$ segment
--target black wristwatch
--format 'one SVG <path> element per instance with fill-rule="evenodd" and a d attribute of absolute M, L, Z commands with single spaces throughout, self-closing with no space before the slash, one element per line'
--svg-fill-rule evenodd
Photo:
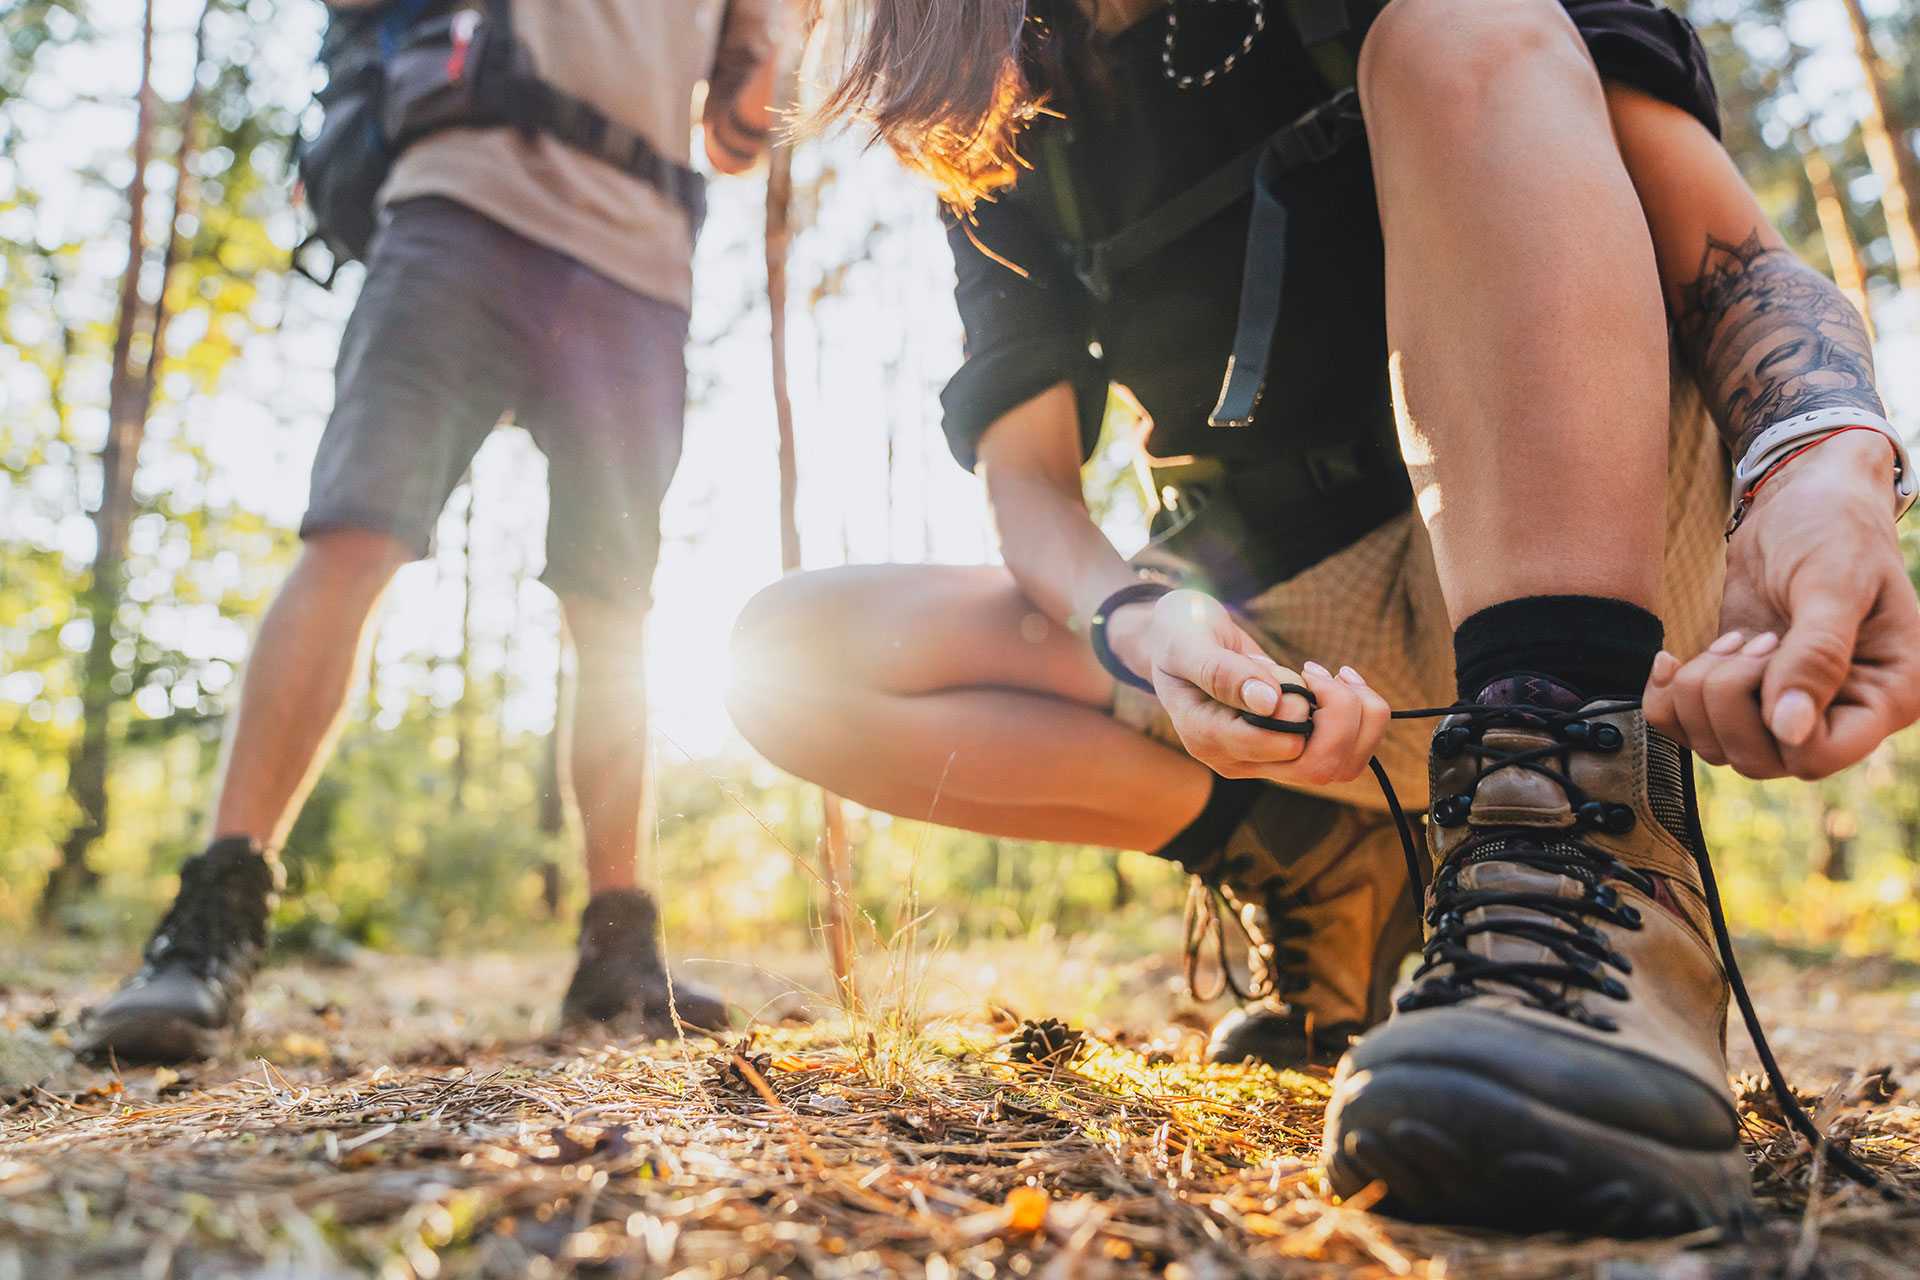
<path fill-rule="evenodd" d="M 1122 683 L 1151 693 L 1155 688 L 1150 680 L 1128 669 L 1113 652 L 1107 638 L 1107 625 L 1112 614 L 1125 605 L 1156 600 L 1172 592 L 1175 588 L 1170 584 L 1154 581 L 1140 581 L 1121 588 L 1106 597 L 1096 609 L 1089 622 L 1089 641 L 1101 666 Z"/>

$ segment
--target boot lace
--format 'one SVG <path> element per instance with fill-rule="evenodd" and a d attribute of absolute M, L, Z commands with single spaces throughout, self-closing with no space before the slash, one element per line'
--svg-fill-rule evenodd
<path fill-rule="evenodd" d="M 238 962 L 242 965 L 263 950 L 267 942 L 268 898 L 273 890 L 273 873 L 264 859 L 250 852 L 243 855 L 207 854 L 191 858 L 182 867 L 179 893 L 145 950 L 145 961 L 150 970 L 165 962 L 182 963 L 202 978 L 215 981 Z"/>
<path fill-rule="evenodd" d="M 1592 799 L 1564 772 L 1547 762 L 1572 747 L 1616 752 L 1625 742 L 1617 726 L 1591 723 L 1590 717 L 1632 708 L 1622 703 L 1564 711 L 1523 706 L 1461 705 L 1450 710 L 1460 720 L 1437 733 L 1434 751 L 1443 756 L 1470 755 L 1479 766 L 1463 792 L 1436 801 L 1430 818 L 1442 827 L 1465 823 L 1478 785 L 1498 771 L 1518 767 L 1548 777 L 1568 796 L 1575 820 L 1544 843 L 1538 827 L 1512 826 L 1482 828 L 1446 861 L 1430 890 L 1425 961 L 1412 977 L 1417 987 L 1396 1002 L 1402 1012 L 1454 1004 L 1484 993 L 1487 984 L 1498 984 L 1519 992 L 1525 1004 L 1603 1031 L 1617 1031 L 1617 1022 L 1565 996 L 1573 988 L 1624 1001 L 1630 997 L 1626 985 L 1606 970 L 1631 973 L 1631 961 L 1608 946 L 1595 921 L 1635 931 L 1643 927 L 1639 911 L 1622 900 L 1610 881 L 1626 882 L 1651 898 L 1658 890 L 1651 878 L 1577 837 L 1589 829 L 1622 834 L 1637 822 L 1633 808 Z M 1579 882 L 1585 888 L 1580 897 L 1520 889 L 1463 888 L 1459 878 L 1464 867 L 1500 862 Z M 1552 959 L 1527 962 L 1491 959 L 1470 949 L 1472 937 L 1497 934 L 1539 945 Z M 1489 748 L 1482 739 L 1487 728 L 1512 726 L 1551 734 L 1554 743 L 1520 750 Z M 1519 909 L 1528 915 L 1501 914 L 1501 908 Z M 1444 967 L 1444 975 L 1420 981 Z"/>
<path fill-rule="evenodd" d="M 1431 939 L 1421 973 L 1447 963 L 1467 966 L 1410 994 L 1442 1006 L 1472 996 L 1471 983 L 1497 982 L 1535 997 L 1542 1007 L 1566 1002 L 1552 987 L 1578 987 L 1615 995 L 1604 967 L 1630 971 L 1622 956 L 1606 951 L 1603 938 L 1586 921 L 1617 914 L 1623 927 L 1639 928 L 1638 914 L 1605 891 L 1608 876 L 1647 889 L 1647 877 L 1575 838 L 1542 845 L 1539 828 L 1492 828 L 1450 856 L 1435 885 Z M 1429 817 L 1444 826 L 1465 823 L 1474 788 L 1495 770 L 1518 767 L 1538 772 L 1566 788 L 1576 821 L 1569 831 L 1629 829 L 1633 810 L 1592 800 L 1546 760 L 1569 749 L 1618 750 L 1620 744 L 1606 745 L 1608 725 L 1571 726 L 1592 716 L 1640 709 L 1641 700 L 1633 697 L 1572 713 L 1522 704 L 1457 703 L 1453 706 L 1392 711 L 1393 719 L 1465 718 L 1436 735 L 1436 751 L 1470 751 L 1481 764 L 1464 795 L 1435 800 Z M 1682 769 L 1687 845 L 1698 869 L 1718 954 L 1737 1008 L 1787 1123 L 1843 1176 L 1895 1203 L 1908 1202 L 1909 1195 L 1827 1140 L 1796 1097 L 1769 1044 L 1735 957 L 1698 813 L 1691 769 Z M 1457 884 L 1458 867 L 1474 856 L 1534 866 L 1589 883 L 1590 892 L 1580 901 L 1505 891 L 1467 890 Z M 1488 962 L 1463 946 L 1471 933 L 1496 931 L 1543 943 L 1559 962 L 1536 965 Z M 1388 774 L 1376 757 L 1368 762 L 1395 821 L 1415 895 L 1426 895 L 1421 853 Z M 1487 727 L 1516 723 L 1555 732 L 1555 745 L 1516 751 L 1489 750 L 1480 739 Z M 1553 921 L 1491 920 L 1467 924 L 1468 902 L 1482 906 L 1523 906 L 1546 913 Z M 1288 722 L 1242 711 L 1243 721 L 1274 731 L 1310 736 L 1313 722 Z"/>
<path fill-rule="evenodd" d="M 1191 879 L 1183 917 L 1183 950 L 1186 986 L 1193 999 L 1205 1003 L 1229 991 L 1242 1003 L 1296 994 L 1312 985 L 1306 971 L 1308 952 L 1290 943 L 1311 936 L 1313 927 L 1293 913 L 1306 905 L 1277 878 L 1261 888 L 1265 916 L 1260 928 L 1252 927 L 1211 879 L 1196 875 Z M 1229 956 L 1225 922 L 1230 919 L 1243 938 L 1248 957 L 1248 977 L 1244 986 L 1234 972 Z M 1211 943 L 1216 976 L 1210 983 L 1202 979 L 1202 960 Z"/>

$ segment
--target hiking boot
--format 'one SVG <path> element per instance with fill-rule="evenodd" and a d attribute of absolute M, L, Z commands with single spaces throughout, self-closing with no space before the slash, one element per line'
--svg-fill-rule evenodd
<path fill-rule="evenodd" d="M 1401 960 L 1419 945 L 1419 928 L 1396 829 L 1389 818 L 1294 790 L 1267 785 L 1212 862 L 1196 868 L 1196 906 L 1211 914 L 1211 892 L 1219 890 L 1248 941 L 1249 985 L 1240 989 L 1221 957 L 1222 982 L 1249 1002 L 1215 1026 L 1208 1050 L 1209 1061 L 1228 1063 L 1258 1061 L 1282 1069 L 1334 1063 L 1357 1035 L 1386 1016 Z M 1195 931 L 1190 914 L 1190 966 L 1215 919 L 1208 919 Z"/>
<path fill-rule="evenodd" d="M 277 869 L 245 838 L 225 838 L 181 865 L 179 894 L 145 948 L 143 966 L 110 997 L 83 1015 L 79 1053 L 124 1063 L 172 1063 L 210 1056 L 218 1050 L 220 1039 L 241 1021 L 246 988 L 256 971 L 268 939 L 268 924 L 278 885 Z"/>
<path fill-rule="evenodd" d="M 613 890 L 594 895 L 583 911 L 578 964 L 562 1003 L 562 1024 L 573 1029 L 599 1024 L 616 1034 L 668 1039 L 678 1035 L 677 1023 L 693 1031 L 722 1032 L 729 1027 L 726 1003 L 719 995 L 670 976 L 660 951 L 658 912 L 652 897 L 638 890 Z"/>
<path fill-rule="evenodd" d="M 1514 1230 L 1653 1235 L 1740 1224 L 1755 1214 L 1724 1055 L 1728 989 L 1706 906 L 1700 866 L 1704 860 L 1689 753 L 1648 728 L 1635 700 L 1586 700 L 1550 680 L 1529 676 L 1499 680 L 1441 722 L 1431 753 L 1431 854 L 1437 870 L 1428 897 L 1426 959 L 1399 998 L 1389 1021 L 1360 1041 L 1340 1064 L 1327 1117 L 1323 1161 L 1338 1194 L 1385 1183 L 1384 1210 L 1422 1220 Z"/>

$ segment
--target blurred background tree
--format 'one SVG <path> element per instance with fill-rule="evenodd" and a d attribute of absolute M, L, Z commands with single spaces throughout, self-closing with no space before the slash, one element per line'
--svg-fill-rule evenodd
<path fill-rule="evenodd" d="M 171 890 L 171 871 L 199 846 L 223 722 L 248 634 L 293 553 L 305 465 L 325 410 L 337 330 L 351 301 L 292 278 L 289 146 L 306 112 L 322 10 L 315 0 L 16 0 L 0 14 L 0 924 L 23 939 L 38 925 L 136 943 Z M 541 461 L 525 438 L 509 431 L 490 443 L 443 518 L 433 559 L 404 572 L 342 748 L 289 840 L 281 936 L 296 948 L 546 946 L 562 941 L 580 888 L 551 765 L 558 616 L 538 577 Z M 783 569 L 776 420 L 769 377 L 765 180 L 720 183 L 700 255 L 687 461 L 666 514 L 667 545 L 648 654 L 659 714 L 659 876 L 673 930 L 711 953 L 811 940 L 819 927 L 820 798 L 752 756 L 717 718 L 725 627 L 741 599 Z M 990 554 L 977 486 L 945 457 L 935 393 L 959 352 L 948 265 L 931 199 L 881 157 L 842 141 L 804 141 L 791 154 L 786 290 L 798 533 L 810 567 L 849 560 L 978 559 Z M 1920 282 L 1916 281 L 1915 121 L 1920 119 L 1920 8 L 1878 0 L 1690 0 L 1722 86 L 1728 146 L 1793 244 L 1873 313 L 1892 410 L 1910 430 L 1920 409 Z M 1813 788 L 1703 773 L 1703 795 L 1737 930 L 1785 945 L 1920 955 L 1920 736 L 1904 734 L 1848 775 Z M 845 807 L 855 901 L 878 917 L 912 885 L 961 938 L 1114 929 L 1166 940 L 1184 888 L 1167 868 L 1141 855 L 981 838 Z M 1087 476 L 1097 514 L 1123 547 L 1144 541 L 1143 497 L 1130 462 L 1130 414 L 1117 398 Z"/>

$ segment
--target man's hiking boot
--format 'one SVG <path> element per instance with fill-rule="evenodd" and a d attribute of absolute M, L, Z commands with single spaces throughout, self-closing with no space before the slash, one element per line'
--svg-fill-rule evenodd
<path fill-rule="evenodd" d="M 1216 1025 L 1207 1054 L 1212 1062 L 1259 1061 L 1278 1068 L 1333 1064 L 1356 1035 L 1386 1016 L 1400 962 L 1419 945 L 1419 929 L 1396 829 L 1389 818 L 1290 789 L 1266 786 L 1213 861 L 1196 867 L 1195 897 L 1190 900 L 1188 960 L 1192 967 L 1208 933 L 1219 926 L 1211 894 L 1218 889 L 1247 938 L 1250 984 L 1241 990 L 1220 958 L 1223 981 L 1249 1002 Z"/>
<path fill-rule="evenodd" d="M 1634 700 L 1588 700 L 1543 677 L 1498 680 L 1440 723 L 1431 753 L 1431 850 L 1436 873 L 1428 893 L 1426 960 L 1399 997 L 1390 1020 L 1358 1042 L 1340 1063 L 1326 1125 L 1323 1159 L 1336 1191 L 1346 1196 L 1384 1182 L 1383 1210 L 1417 1219 L 1512 1230 L 1654 1235 L 1741 1224 L 1755 1213 L 1724 1056 L 1728 985 L 1716 950 L 1699 867 L 1703 858 L 1689 753 L 1649 729 Z"/>
<path fill-rule="evenodd" d="M 79 1050 L 84 1056 L 126 1063 L 172 1063 L 209 1056 L 217 1051 L 221 1037 L 240 1022 L 247 987 L 257 969 L 268 938 L 268 923 L 277 886 L 277 869 L 245 838 L 224 838 L 181 866 L 178 896 L 145 948 L 143 965 L 120 989 L 84 1015 Z"/>
<path fill-rule="evenodd" d="M 726 1003 L 718 995 L 677 978 L 670 978 L 660 950 L 658 912 L 652 897 L 637 890 L 613 890 L 594 895 L 583 912 L 577 966 L 562 1004 L 562 1023 L 571 1029 L 600 1025 L 615 1034 L 673 1038 L 681 1026 L 696 1032 L 723 1032 L 729 1027 Z"/>

